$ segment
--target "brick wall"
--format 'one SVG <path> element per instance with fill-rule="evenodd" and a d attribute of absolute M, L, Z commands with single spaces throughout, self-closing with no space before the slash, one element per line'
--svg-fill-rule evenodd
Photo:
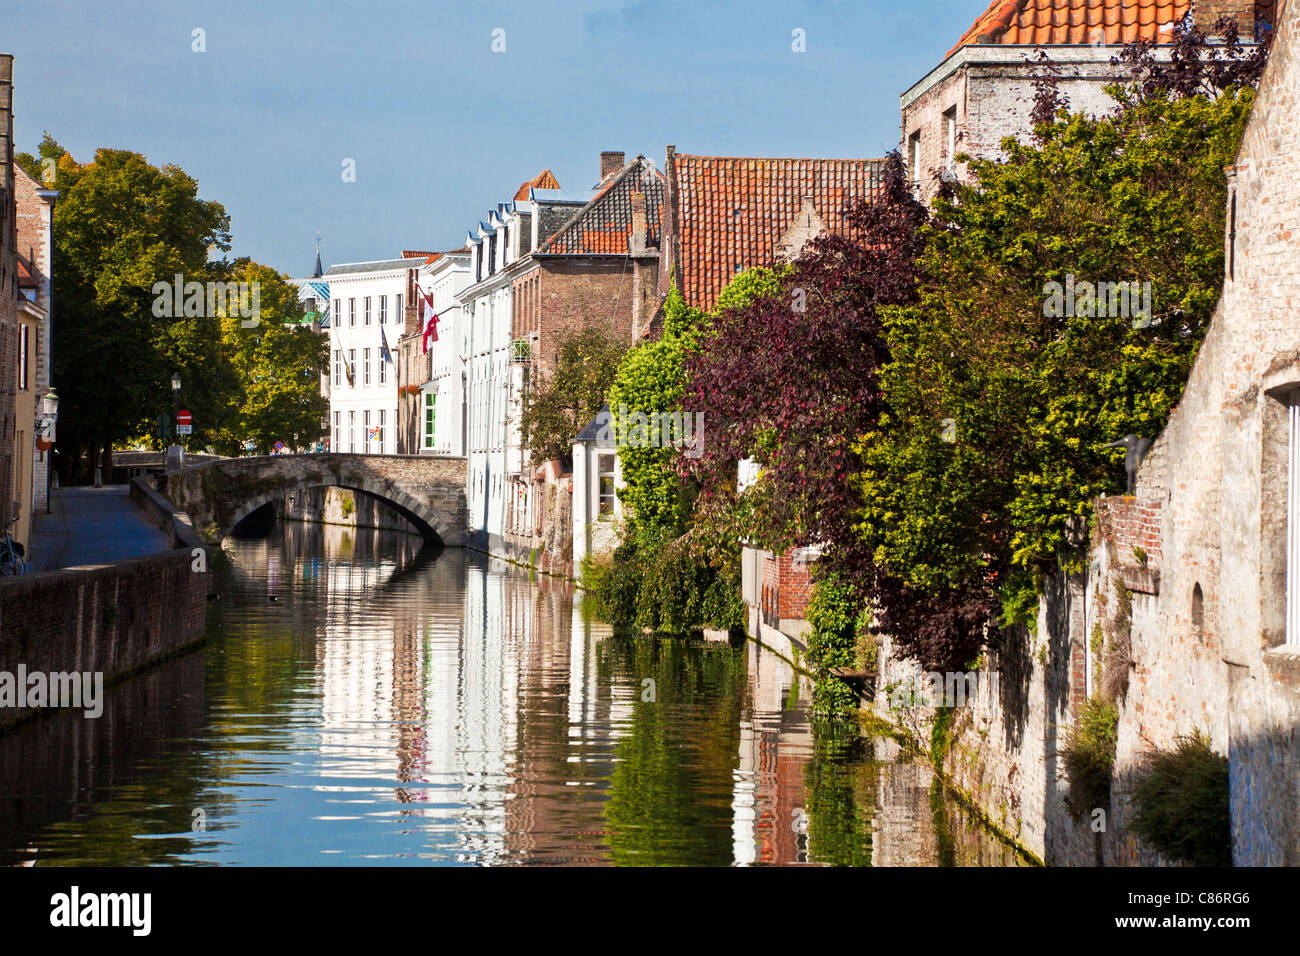
<path fill-rule="evenodd" d="M 535 333 L 533 368 L 544 375 L 554 368 L 557 346 L 564 332 L 600 323 L 625 342 L 631 343 L 634 324 L 648 316 L 654 291 L 652 279 L 657 260 L 620 257 L 559 257 L 539 260 L 538 267 L 512 281 L 513 338 L 526 338 Z"/>
<path fill-rule="evenodd" d="M 186 549 L 84 569 L 71 569 L 0 579 L 0 669 L 13 673 L 20 663 L 30 672 L 102 672 L 107 683 L 202 642 L 206 609 L 207 573 L 193 571 L 191 551 Z M 0 727 L 34 715 L 36 710 L 15 708 L 0 711 Z"/>

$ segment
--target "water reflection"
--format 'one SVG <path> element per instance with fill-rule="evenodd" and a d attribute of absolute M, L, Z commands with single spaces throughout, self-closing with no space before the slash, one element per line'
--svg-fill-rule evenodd
<path fill-rule="evenodd" d="M 100 722 L 60 714 L 0 738 L 0 849 L 10 862 L 81 863 L 710 865 L 1015 863 L 1015 856 L 974 826 L 921 765 L 882 742 L 810 724 L 806 710 L 810 687 L 785 661 L 760 647 L 614 634 L 584 611 L 569 586 L 467 551 L 422 552 L 420 539 L 388 531 L 277 524 L 269 538 L 231 541 L 232 567 L 218 573 L 205 650 L 117 687 Z"/>

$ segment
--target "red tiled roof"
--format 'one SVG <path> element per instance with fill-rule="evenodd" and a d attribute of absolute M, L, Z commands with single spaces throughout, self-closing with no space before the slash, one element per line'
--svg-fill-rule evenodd
<path fill-rule="evenodd" d="M 858 200 L 869 200 L 878 196 L 884 159 L 854 159 L 740 158 L 695 156 L 676 153 L 671 158 L 676 183 L 675 244 L 680 260 L 680 283 L 687 303 L 707 310 L 714 307 L 720 292 L 741 268 L 772 264 L 776 245 L 795 220 L 807 196 L 830 233 L 846 230 L 844 211 Z"/>
<path fill-rule="evenodd" d="M 665 191 L 664 178 L 642 157 L 637 157 L 607 183 L 596 196 L 537 250 L 539 254 L 596 255 L 600 254 L 625 255 L 629 253 L 629 239 L 633 226 L 632 196 L 638 191 L 644 196 L 646 220 L 646 241 L 648 246 L 659 246 L 661 214 Z"/>
<path fill-rule="evenodd" d="M 1128 43 L 1141 39 L 1151 42 L 1168 42 L 1174 24 L 1179 22 L 1190 12 L 1191 0 L 994 0 L 950 52 L 949 56 L 962 46 L 975 44 L 1040 45 L 1091 44 L 1102 38 L 1107 45 Z"/>
<path fill-rule="evenodd" d="M 433 255 L 437 255 L 439 253 L 434 253 L 428 250 L 402 250 L 402 259 L 408 259 Z"/>
<path fill-rule="evenodd" d="M 522 183 L 513 198 L 517 201 L 527 200 L 529 196 L 529 190 L 533 188 L 542 189 L 560 189 L 560 185 L 549 169 L 545 169 L 535 177 Z"/>
<path fill-rule="evenodd" d="M 988 8 L 949 52 L 949 56 L 964 45 L 987 44 L 1034 45 L 1091 44 L 1103 38 L 1107 45 L 1125 44 L 1141 39 L 1150 42 L 1169 42 L 1172 28 L 1192 11 L 1192 0 L 992 0 Z M 1255 0 L 1255 18 L 1257 23 L 1275 24 L 1279 0 Z M 1210 30 L 1214 24 L 1201 22 L 1202 29 Z"/>

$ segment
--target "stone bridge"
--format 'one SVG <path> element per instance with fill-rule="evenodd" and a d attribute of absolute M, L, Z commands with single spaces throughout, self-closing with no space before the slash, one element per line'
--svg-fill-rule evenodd
<path fill-rule="evenodd" d="M 448 546 L 464 546 L 468 519 L 465 491 L 466 467 L 465 458 L 398 455 L 367 455 L 326 453 L 220 459 L 186 467 L 182 471 L 137 480 L 149 482 L 178 509 L 188 514 L 196 530 L 209 541 L 218 542 L 248 515 L 269 502 L 307 488 L 334 486 L 363 492 L 383 501 L 413 524 L 428 542 Z"/>

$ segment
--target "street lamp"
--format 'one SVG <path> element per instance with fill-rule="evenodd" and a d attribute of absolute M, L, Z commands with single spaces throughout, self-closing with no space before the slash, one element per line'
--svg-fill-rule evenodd
<path fill-rule="evenodd" d="M 37 443 L 47 464 L 46 471 L 47 480 L 46 497 L 46 514 L 51 513 L 50 493 L 53 476 L 53 466 L 52 453 L 55 427 L 57 418 L 59 399 L 52 386 L 43 395 L 40 405 L 40 416 L 36 422 L 38 439 Z"/>
<path fill-rule="evenodd" d="M 183 446 L 177 421 L 180 409 L 181 392 L 182 380 L 179 371 L 175 371 L 171 377 L 171 383 L 174 401 L 174 414 L 172 424 L 175 434 L 179 453 L 178 457 L 183 464 Z"/>
<path fill-rule="evenodd" d="M 41 410 L 43 416 L 51 425 L 57 418 L 59 399 L 53 388 L 49 388 L 42 398 Z"/>

